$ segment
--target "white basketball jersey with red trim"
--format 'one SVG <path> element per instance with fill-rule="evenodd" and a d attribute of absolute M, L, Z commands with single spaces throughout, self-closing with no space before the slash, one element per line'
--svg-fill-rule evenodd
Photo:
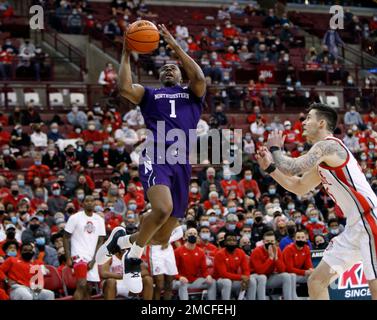
<path fill-rule="evenodd" d="M 347 224 L 352 225 L 360 220 L 363 214 L 370 211 L 373 208 L 377 208 L 377 197 L 367 180 L 359 164 L 353 155 L 343 143 L 341 140 L 331 136 L 330 136 L 325 139 L 328 140 L 334 140 L 341 144 L 347 152 L 347 159 L 343 165 L 336 167 L 329 167 L 323 164 L 320 164 L 317 169 L 322 182 L 323 187 L 332 199 L 341 209 L 347 219 Z"/>

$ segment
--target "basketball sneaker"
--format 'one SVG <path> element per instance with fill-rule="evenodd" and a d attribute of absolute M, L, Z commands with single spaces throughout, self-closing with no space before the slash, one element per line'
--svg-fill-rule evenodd
<path fill-rule="evenodd" d="M 132 258 L 128 257 L 129 251 L 123 255 L 122 259 L 122 263 L 124 272 L 123 277 L 124 284 L 128 287 L 130 292 L 135 293 L 140 293 L 143 289 L 142 279 L 141 274 L 141 266 L 142 260 L 138 258 Z"/>
<path fill-rule="evenodd" d="M 105 263 L 110 259 L 112 255 L 119 251 L 120 249 L 117 243 L 117 240 L 121 237 L 125 236 L 126 232 L 124 228 L 122 227 L 117 227 L 112 230 L 112 231 L 110 235 L 103 245 L 98 249 L 96 256 L 96 262 L 100 265 L 104 264 Z"/>

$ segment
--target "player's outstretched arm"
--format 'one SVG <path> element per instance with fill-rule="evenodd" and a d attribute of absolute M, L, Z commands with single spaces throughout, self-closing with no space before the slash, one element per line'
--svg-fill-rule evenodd
<path fill-rule="evenodd" d="M 138 84 L 133 84 L 132 79 L 132 75 L 130 63 L 130 57 L 131 51 L 127 49 L 125 43 L 124 45 L 119 74 L 119 91 L 120 95 L 136 105 L 140 103 L 144 95 L 144 87 Z"/>
<path fill-rule="evenodd" d="M 285 174 L 277 168 L 270 173 L 271 177 L 284 188 L 289 191 L 297 195 L 301 196 L 309 192 L 317 187 L 321 182 L 320 178 L 315 167 L 305 173 L 302 177 L 294 176 L 289 176 Z M 258 151 L 256 155 L 257 160 L 262 170 L 266 170 L 273 162 L 273 158 L 271 154 L 266 147 L 261 147 Z"/>
<path fill-rule="evenodd" d="M 205 93 L 206 89 L 206 82 L 205 77 L 202 70 L 198 64 L 181 48 L 174 38 L 167 29 L 164 24 L 159 25 L 161 35 L 167 43 L 172 50 L 174 50 L 180 60 L 185 71 L 189 79 L 189 87 L 194 93 L 197 97 L 203 97 Z"/>
<path fill-rule="evenodd" d="M 269 148 L 276 147 L 272 152 L 273 159 L 278 169 L 285 174 L 290 175 L 295 175 L 302 174 L 318 166 L 321 162 L 325 162 L 331 165 L 337 166 L 342 164 L 347 158 L 347 151 L 338 143 L 332 140 L 325 140 L 315 143 L 311 149 L 304 155 L 297 158 L 292 158 L 284 155 L 281 149 L 284 143 L 285 138 L 282 134 L 282 132 L 272 132 L 268 138 L 267 145 Z"/>

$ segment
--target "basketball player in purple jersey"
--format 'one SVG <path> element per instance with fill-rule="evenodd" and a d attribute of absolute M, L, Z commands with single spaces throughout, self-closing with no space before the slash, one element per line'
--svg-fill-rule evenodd
<path fill-rule="evenodd" d="M 148 155 L 148 148 L 143 156 L 144 162 L 139 165 L 139 175 L 148 199 L 151 204 L 152 211 L 142 216 L 139 232 L 130 236 L 126 234 L 122 227 L 114 228 L 109 238 L 99 250 L 96 259 L 99 264 L 103 264 L 119 245 L 120 249 L 131 248 L 123 257 L 124 267 L 124 278 L 131 292 L 137 293 L 142 291 L 142 280 L 140 274 L 140 265 L 144 247 L 148 244 L 167 244 L 174 228 L 178 225 L 178 218 L 183 218 L 188 204 L 189 185 L 191 174 L 191 168 L 188 158 L 188 141 L 186 145 L 186 159 L 185 164 L 179 164 L 157 163 L 158 158 L 156 147 L 162 147 L 157 145 L 157 121 L 163 121 L 165 125 L 165 132 L 174 129 L 181 129 L 185 134 L 187 142 L 189 138 L 189 129 L 196 129 L 201 114 L 206 88 L 205 77 L 199 65 L 188 55 L 182 49 L 164 25 L 159 25 L 160 34 L 168 45 L 174 51 L 181 62 L 189 80 L 188 87 L 181 87 L 182 77 L 179 67 L 173 64 L 164 65 L 160 70 L 160 80 L 163 86 L 157 89 L 149 88 L 132 83 L 130 61 L 130 51 L 124 47 L 120 71 L 120 94 L 134 104 L 139 105 L 147 127 L 153 134 L 154 155 Z M 163 147 L 164 152 L 175 142 L 167 142 Z M 170 157 L 166 153 L 166 158 Z"/>

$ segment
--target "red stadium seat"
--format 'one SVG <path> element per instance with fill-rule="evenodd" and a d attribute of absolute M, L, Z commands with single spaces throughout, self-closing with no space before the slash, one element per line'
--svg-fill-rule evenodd
<path fill-rule="evenodd" d="M 63 282 L 57 270 L 54 266 L 48 265 L 46 265 L 46 267 L 49 271 L 49 273 L 48 274 L 44 276 L 44 288 L 51 291 L 58 292 L 63 289 Z"/>
<path fill-rule="evenodd" d="M 66 266 L 66 267 L 63 268 L 62 272 L 62 276 L 63 286 L 64 292 L 67 297 L 68 294 L 68 290 L 75 290 L 76 288 L 76 281 L 77 281 L 73 274 L 73 269 Z"/>

